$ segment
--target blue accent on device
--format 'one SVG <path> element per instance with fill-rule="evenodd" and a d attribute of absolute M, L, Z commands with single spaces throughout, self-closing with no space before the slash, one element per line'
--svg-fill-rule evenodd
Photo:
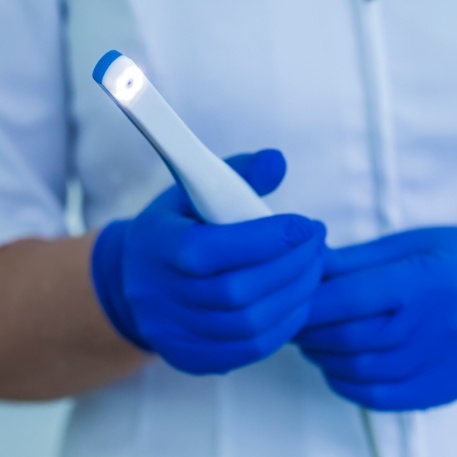
<path fill-rule="evenodd" d="M 115 50 L 111 50 L 104 55 L 99 61 L 96 65 L 94 69 L 92 74 L 93 78 L 98 84 L 102 84 L 103 77 L 108 69 L 115 60 L 122 56 L 122 54 Z"/>

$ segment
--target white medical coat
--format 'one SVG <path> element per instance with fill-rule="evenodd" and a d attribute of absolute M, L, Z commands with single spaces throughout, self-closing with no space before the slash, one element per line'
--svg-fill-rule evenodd
<path fill-rule="evenodd" d="M 298 212 L 326 222 L 332 246 L 364 240 L 404 228 L 457 223 L 457 52 L 456 3 L 452 0 L 318 0 L 194 0 L 73 0 L 65 11 L 58 0 L 16 0 L 0 6 L 0 205 L 0 242 L 5 243 L 28 236 L 56 237 L 66 234 L 65 215 L 66 187 L 69 177 L 77 177 L 83 187 L 83 214 L 88 229 L 100 227 L 114 218 L 133 215 L 173 181 L 150 147 L 89 77 L 94 64 L 105 51 L 115 48 L 136 60 L 175 109 L 214 152 L 222 156 L 269 147 L 283 149 L 288 161 L 288 174 L 280 189 L 267 199 L 275 212 Z M 331 393 L 318 370 L 303 360 L 295 348 L 289 346 L 267 360 L 221 378 L 184 376 L 162 362 L 153 363 L 135 376 L 80 398 L 70 423 L 63 452 L 63 457 L 178 457 L 250 457 L 255 456 L 372 457 L 367 432 L 359 408 Z M 410 456 L 457 456 L 457 406 L 453 404 L 426 412 L 407 414 L 371 414 L 371 425 L 383 457 Z"/>

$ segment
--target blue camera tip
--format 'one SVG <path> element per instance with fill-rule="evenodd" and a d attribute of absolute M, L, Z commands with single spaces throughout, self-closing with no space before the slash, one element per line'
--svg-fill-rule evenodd
<path fill-rule="evenodd" d="M 104 55 L 98 62 L 95 67 L 92 74 L 93 78 L 98 84 L 102 84 L 103 78 L 106 72 L 112 63 L 122 55 L 121 53 L 115 50 L 111 50 Z"/>

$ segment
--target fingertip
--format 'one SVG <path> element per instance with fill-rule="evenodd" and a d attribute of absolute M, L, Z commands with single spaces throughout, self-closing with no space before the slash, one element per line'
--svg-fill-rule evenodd
<path fill-rule="evenodd" d="M 260 150 L 255 154 L 256 160 L 263 161 L 265 165 L 278 171 L 282 175 L 286 174 L 287 167 L 287 163 L 283 153 L 277 149 L 270 148 L 266 149 Z"/>
<path fill-rule="evenodd" d="M 286 175 L 287 169 L 287 164 L 284 156 L 282 152 L 276 149 L 265 149 L 258 151 L 255 155 L 255 161 L 253 169 L 252 167 L 253 174 L 251 175 L 251 179 L 255 179 L 255 183 L 253 186 L 260 195 L 265 195 L 270 193 L 278 187 Z M 255 176 L 262 176 L 261 180 L 255 178 Z M 265 175 L 268 179 L 264 179 Z"/>
<path fill-rule="evenodd" d="M 326 234 L 326 228 L 321 222 L 309 219 L 299 215 L 288 215 L 288 220 L 284 227 L 284 231 L 283 236 L 285 241 L 289 246 L 294 247 L 298 246 L 314 238 L 324 241 Z"/>
<path fill-rule="evenodd" d="M 286 162 L 284 156 L 279 150 L 273 149 L 266 149 L 255 153 L 248 153 L 236 155 L 226 159 L 227 164 L 231 166 L 239 175 L 243 177 L 256 192 L 261 196 L 268 194 L 275 190 L 279 185 L 283 179 L 286 173 Z"/>
<path fill-rule="evenodd" d="M 312 220 L 315 232 L 315 236 L 319 238 L 323 241 L 326 239 L 327 233 L 327 229 L 325 225 L 325 224 L 320 221 L 316 220 Z"/>

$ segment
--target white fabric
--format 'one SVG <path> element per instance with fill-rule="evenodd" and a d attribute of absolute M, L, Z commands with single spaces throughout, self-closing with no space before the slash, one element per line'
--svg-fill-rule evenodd
<path fill-rule="evenodd" d="M 63 216 L 68 162 L 67 147 L 67 124 L 64 107 L 64 84 L 60 35 L 60 12 L 57 0 L 49 0 L 38 3 L 31 0 L 2 2 L 0 6 L 0 107 L 0 242 L 5 243 L 21 237 L 31 236 L 54 237 L 66 233 Z"/>
<path fill-rule="evenodd" d="M 276 212 L 298 212 L 323 220 L 329 227 L 329 240 L 334 246 L 376 237 L 386 229 L 382 209 L 395 203 L 399 228 L 456 223 L 457 120 L 457 60 L 457 32 L 453 23 L 457 10 L 456 2 L 421 0 L 383 1 L 378 11 L 368 10 L 377 1 L 349 0 L 235 0 L 228 2 L 209 0 L 182 1 L 174 0 L 75 0 L 70 2 L 69 39 L 70 110 L 78 129 L 73 157 L 68 153 L 59 17 L 58 1 L 18 0 L 0 8 L 0 35 L 18 37 L 13 51 L 1 48 L 0 99 L 0 235 L 2 242 L 28 235 L 56 236 L 64 232 L 63 218 L 65 183 L 71 164 L 83 184 L 85 220 L 89 228 L 101 226 L 113 218 L 134 215 L 172 180 L 152 150 L 89 77 L 94 64 L 105 51 L 115 48 L 139 62 L 165 97 L 211 149 L 221 156 L 268 147 L 278 147 L 286 153 L 289 166 L 285 184 L 267 200 Z M 181 456 L 241 457 L 254 456 L 371 457 L 359 409 L 328 391 L 318 370 L 306 363 L 292 346 L 269 359 L 220 379 L 191 377 L 176 372 L 161 362 L 149 366 L 136 376 L 81 398 L 70 423 L 63 457 Z M 418 435 L 423 455 L 449 457 L 457 455 L 454 431 L 457 421 L 457 404 L 419 414 L 421 427 L 408 427 L 404 415 L 374 414 L 374 429 L 385 456 L 397 456 L 406 434 Z M 367 56 L 384 48 L 384 54 L 371 62 Z M 395 202 L 390 201 L 390 189 L 395 189 Z M 385 160 L 386 143 L 392 156 Z M 371 25 L 381 27 L 373 35 Z"/>

